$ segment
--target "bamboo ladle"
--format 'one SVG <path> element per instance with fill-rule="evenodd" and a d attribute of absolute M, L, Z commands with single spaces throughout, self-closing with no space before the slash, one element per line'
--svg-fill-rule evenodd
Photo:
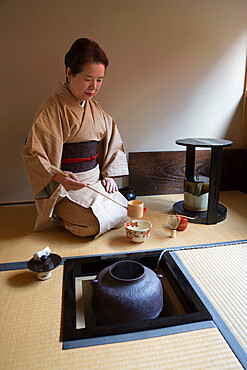
<path fill-rule="evenodd" d="M 131 217 L 142 217 L 143 213 L 143 204 L 142 202 L 138 201 L 130 201 L 130 202 L 134 203 L 134 204 L 128 204 L 131 206 L 131 209 L 129 209 L 130 207 L 125 206 L 124 205 L 109 197 L 106 194 L 102 193 L 88 185 L 85 184 L 85 188 L 86 187 L 95 192 L 101 195 L 117 204 L 122 207 L 128 210 L 128 215 Z M 51 165 L 51 168 L 57 172 L 67 177 L 71 178 L 69 175 L 58 169 L 55 166 Z M 189 219 L 194 219 L 197 217 L 192 217 L 184 216 L 187 217 Z M 135 208 L 136 209 L 132 211 L 133 208 Z M 135 203 L 136 202 L 137 203 L 139 204 L 136 204 Z M 139 209 L 142 208 L 142 210 Z"/>
<path fill-rule="evenodd" d="M 143 202 L 136 200 L 132 200 L 128 202 L 128 206 L 126 206 L 107 196 L 106 194 L 102 193 L 99 191 L 86 184 L 84 186 L 95 192 L 101 195 L 115 203 L 124 208 L 127 209 L 128 215 L 129 217 L 134 218 L 139 218 L 143 217 L 144 207 Z M 70 176 L 62 171 L 51 165 L 51 168 L 57 172 L 65 176 L 70 178 Z"/>

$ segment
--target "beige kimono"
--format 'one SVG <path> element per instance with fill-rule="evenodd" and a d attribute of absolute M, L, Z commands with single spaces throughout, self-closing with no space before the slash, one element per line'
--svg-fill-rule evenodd
<path fill-rule="evenodd" d="M 66 221 L 66 217 L 61 217 L 61 206 L 59 218 L 62 225 L 75 234 L 82 236 L 91 235 L 83 229 L 90 218 L 89 209 L 92 214 L 91 219 L 96 218 L 98 225 L 98 235 L 112 228 L 120 226 L 127 218 L 127 210 L 110 200 L 86 187 L 76 191 L 66 191 L 61 184 L 57 183 L 52 179 L 56 172 L 52 169 L 50 165 L 60 168 L 64 143 L 71 143 L 95 141 L 99 142 L 98 148 L 99 152 L 97 167 L 85 172 L 77 173 L 79 179 L 127 207 L 127 200 L 118 192 L 110 194 L 105 191 L 100 179 L 107 177 L 114 177 L 128 175 L 128 166 L 124 146 L 116 125 L 110 116 L 104 112 L 99 104 L 95 101 L 87 101 L 83 108 L 77 101 L 65 85 L 60 84 L 57 93 L 47 101 L 39 113 L 29 133 L 27 141 L 23 151 L 23 158 L 25 170 L 34 196 L 38 214 L 35 226 L 35 232 L 47 228 L 52 218 L 55 207 L 66 198 L 67 204 L 72 204 L 70 222 Z M 82 214 L 79 224 L 78 217 L 73 218 L 77 205 L 81 206 Z M 64 207 L 65 212 L 69 212 L 69 208 Z"/>

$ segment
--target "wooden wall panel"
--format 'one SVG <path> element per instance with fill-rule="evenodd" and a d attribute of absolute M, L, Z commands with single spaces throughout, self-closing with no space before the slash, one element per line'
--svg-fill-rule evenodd
<path fill-rule="evenodd" d="M 136 195 L 169 194 L 183 193 L 185 172 L 186 150 L 182 151 L 152 152 L 133 152 L 129 153 L 129 168 L 130 172 L 129 181 L 129 185 L 134 187 Z M 223 152 L 221 171 L 221 190 L 240 190 L 247 192 L 246 176 L 247 166 L 246 162 L 247 151 L 240 149 L 225 149 Z M 211 150 L 196 150 L 195 163 L 195 174 L 209 176 L 210 170 L 210 164 Z"/>
<path fill-rule="evenodd" d="M 240 190 L 245 193 L 247 193 L 247 150 L 242 150 L 241 152 L 240 169 L 241 175 L 240 186 Z"/>

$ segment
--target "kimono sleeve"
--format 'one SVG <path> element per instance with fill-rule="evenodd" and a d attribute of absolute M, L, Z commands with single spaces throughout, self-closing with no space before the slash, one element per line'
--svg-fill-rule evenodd
<path fill-rule="evenodd" d="M 40 197 L 45 197 L 45 192 L 47 192 L 47 196 L 49 196 L 49 191 L 53 191 L 55 186 L 51 180 L 55 173 L 50 167 L 51 164 L 59 168 L 61 159 L 63 147 L 63 131 L 59 112 L 55 103 L 48 102 L 39 114 L 30 131 L 24 148 L 22 153 L 25 170 L 34 196 L 35 198 L 39 193 Z"/>
<path fill-rule="evenodd" d="M 106 126 L 106 130 L 105 135 L 103 139 L 100 144 L 99 155 L 100 153 L 101 171 L 101 175 L 103 178 L 108 177 L 115 177 L 129 175 L 127 159 L 124 145 L 117 126 L 110 116 L 105 113 Z"/>

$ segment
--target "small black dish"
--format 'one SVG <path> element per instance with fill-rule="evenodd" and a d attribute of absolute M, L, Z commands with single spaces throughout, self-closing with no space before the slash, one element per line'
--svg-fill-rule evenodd
<path fill-rule="evenodd" d="M 119 186 L 118 189 L 121 194 L 129 201 L 131 200 L 135 200 L 136 198 L 136 196 L 134 192 L 135 189 L 133 187 L 127 186 Z"/>

